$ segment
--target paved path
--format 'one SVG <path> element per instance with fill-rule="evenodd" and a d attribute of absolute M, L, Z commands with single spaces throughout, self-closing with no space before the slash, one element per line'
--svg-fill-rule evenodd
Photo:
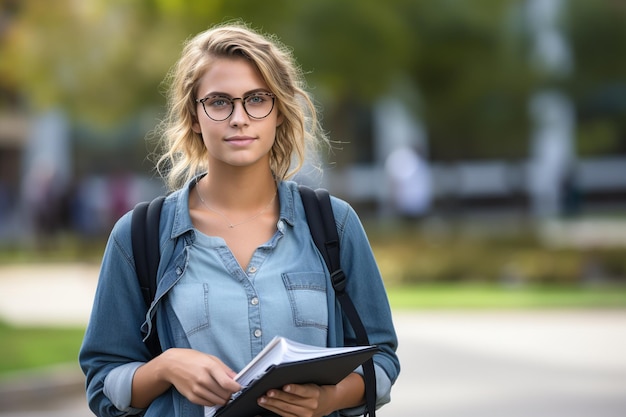
<path fill-rule="evenodd" d="M 401 375 L 394 389 L 392 402 L 377 413 L 379 417 L 622 417 L 626 416 L 626 310 L 616 311 L 459 312 L 395 312 L 394 317 L 401 344 L 398 352 L 403 366 Z M 48 266 L 38 267 L 0 267 L 0 318 L 21 324 L 46 323 L 84 324 L 88 315 L 95 286 L 96 267 L 92 265 Z M 75 391 L 59 401 L 41 403 L 33 402 L 19 411 L 8 411 L 0 402 L 0 417 L 87 417 L 91 415 L 84 402 L 82 392 Z"/>
<path fill-rule="evenodd" d="M 379 417 L 566 417 L 626 417 L 626 312 L 545 312 L 464 313 L 460 312 L 396 313 L 395 318 L 401 342 L 399 353 L 403 369 L 394 391 L 393 402 L 379 412 Z"/>
<path fill-rule="evenodd" d="M 21 325 L 57 324 L 72 325 L 84 325 L 87 321 L 90 312 L 97 281 L 98 264 L 45 264 L 0 266 L 0 318 L 11 323 Z"/>

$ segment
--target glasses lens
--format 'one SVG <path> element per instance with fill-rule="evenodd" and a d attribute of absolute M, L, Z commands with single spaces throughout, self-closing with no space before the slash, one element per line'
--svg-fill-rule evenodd
<path fill-rule="evenodd" d="M 207 98 L 203 103 L 204 108 L 208 116 L 212 119 L 220 121 L 225 119 L 229 117 L 232 112 L 233 106 L 233 102 L 229 98 L 225 97 L 216 96 Z"/>
<path fill-rule="evenodd" d="M 244 97 L 244 105 L 245 109 L 249 116 L 256 119 L 260 119 L 265 117 L 269 115 L 273 109 L 274 101 L 273 96 L 267 93 L 257 93 Z"/>

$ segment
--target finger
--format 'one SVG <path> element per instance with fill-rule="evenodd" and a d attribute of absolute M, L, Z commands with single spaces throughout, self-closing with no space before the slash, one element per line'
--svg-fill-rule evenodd
<path fill-rule="evenodd" d="M 283 416 L 291 415 L 298 416 L 304 416 L 311 415 L 313 410 L 317 409 L 318 403 L 316 399 L 310 396 L 304 397 L 296 395 L 280 390 L 269 390 L 264 397 L 259 398 L 259 404 L 263 407 Z"/>
<path fill-rule="evenodd" d="M 209 375 L 211 380 L 208 385 L 209 390 L 216 395 L 221 399 L 228 400 L 235 393 L 241 390 L 242 387 L 235 381 L 229 377 L 225 377 L 222 373 L 217 375 Z"/>
<path fill-rule="evenodd" d="M 310 397 L 316 395 L 319 389 L 319 386 L 310 384 L 290 384 L 283 387 L 282 392 L 292 395 L 300 397 Z"/>
<path fill-rule="evenodd" d="M 234 376 L 230 370 L 226 370 L 226 372 L 212 372 L 210 375 L 214 382 L 218 386 L 226 392 L 231 394 L 235 392 L 239 391 L 243 388 L 239 383 L 234 380 Z"/>
<path fill-rule="evenodd" d="M 204 388 L 200 388 L 196 386 L 191 391 L 186 397 L 193 403 L 204 406 L 225 405 L 230 398 L 230 396 L 226 397 L 219 395 L 216 393 Z"/>
<path fill-rule="evenodd" d="M 307 404 L 311 401 L 315 401 L 319 399 L 320 393 L 320 387 L 316 385 L 310 384 L 303 385 L 297 384 L 291 384 L 283 387 L 283 390 L 271 390 L 265 395 L 269 395 L 272 398 L 276 398 L 285 402 L 294 403 L 298 402 L 303 404 Z"/>
<path fill-rule="evenodd" d="M 292 403 L 305 401 L 311 397 L 298 395 L 282 390 L 277 389 L 275 390 L 271 390 L 266 393 L 265 397 L 269 398 L 273 400 L 280 401 L 288 403 Z"/>
<path fill-rule="evenodd" d="M 302 417 L 307 415 L 311 415 L 309 410 L 309 414 L 306 413 L 307 410 L 295 404 L 285 402 L 277 398 L 273 398 L 266 395 L 259 398 L 258 401 L 258 405 L 270 411 L 283 417 Z"/>
<path fill-rule="evenodd" d="M 205 378 L 199 379 L 189 388 L 191 392 L 187 397 L 193 402 L 198 404 L 211 406 L 214 405 L 224 405 L 231 398 L 232 394 L 238 391 L 239 386 L 236 382 L 233 389 L 223 388 L 210 373 Z"/>

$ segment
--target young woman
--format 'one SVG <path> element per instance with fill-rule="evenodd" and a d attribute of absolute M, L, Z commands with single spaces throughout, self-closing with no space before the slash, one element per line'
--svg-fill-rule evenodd
<path fill-rule="evenodd" d="M 307 146 L 326 139 L 319 128 L 314 106 L 303 89 L 302 77 L 288 50 L 275 40 L 259 34 L 240 24 L 210 28 L 189 41 L 171 75 L 168 115 L 163 125 L 164 153 L 157 164 L 173 192 L 164 200 L 160 228 L 162 260 L 158 272 L 157 297 L 148 314 L 155 315 L 162 353 L 153 359 L 142 339 L 151 330 L 136 275 L 130 237 L 130 213 L 122 217 L 114 227 L 104 255 L 92 314 L 80 354 L 80 363 L 86 375 L 89 406 L 99 416 L 123 416 L 143 413 L 147 416 L 203 416 L 203 406 L 222 405 L 241 388 L 233 377 L 277 334 L 307 344 L 330 347 L 356 344 L 351 331 L 347 331 L 324 263 L 311 238 L 297 184 L 288 180 L 302 165 Z M 333 197 L 332 202 L 341 241 L 341 264 L 347 276 L 347 289 L 361 316 L 371 342 L 381 349 L 374 357 L 377 385 L 377 407 L 389 401 L 391 387 L 400 371 L 396 351 L 397 341 L 383 283 L 359 218 L 347 203 Z M 356 371 L 334 386 L 288 384 L 257 399 L 261 406 L 281 416 L 360 415 L 364 412 L 364 381 Z"/>

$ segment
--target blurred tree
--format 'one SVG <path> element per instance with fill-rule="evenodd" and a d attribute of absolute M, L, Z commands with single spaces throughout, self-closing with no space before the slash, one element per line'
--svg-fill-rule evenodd
<path fill-rule="evenodd" d="M 402 17 L 394 1 L 382 2 L 375 0 L 349 0 L 338 2 L 331 0 L 301 1 L 293 19 L 286 24 L 283 30 L 285 40 L 293 46 L 299 61 L 305 70 L 310 71 L 308 78 L 316 97 L 324 106 L 324 125 L 330 132 L 333 140 L 341 143 L 342 152 L 332 156 L 339 165 L 347 163 L 372 163 L 375 149 L 372 127 L 372 103 L 381 96 L 387 93 L 397 78 L 404 74 L 415 53 L 416 37 L 410 21 Z"/>
<path fill-rule="evenodd" d="M 439 160 L 475 158 L 524 158 L 528 151 L 528 96 L 536 84 L 545 81 L 529 67 L 528 52 L 519 9 L 524 0 L 483 0 L 474 3 L 461 0 L 390 0 L 383 2 L 372 0 L 275 0 L 270 3 L 216 0 L 147 0 L 133 3 L 126 0 L 57 0 L 52 8 L 48 0 L 24 0 L 11 16 L 12 24 L 3 28 L 3 41 L 0 45 L 0 77 L 18 86 L 34 110 L 54 106 L 66 108 L 74 119 L 102 126 L 125 126 L 146 110 L 153 124 L 164 105 L 162 80 L 178 56 L 184 39 L 214 24 L 239 18 L 266 32 L 275 34 L 294 51 L 318 100 L 324 104 L 325 122 L 335 139 L 359 143 L 358 132 L 367 130 L 368 106 L 407 75 L 417 87 L 423 107 L 413 109 L 426 124 L 432 157 Z M 614 0 L 571 0 L 572 6 L 567 23 L 574 47 L 576 77 L 561 82 L 573 94 L 588 125 L 583 137 L 601 137 L 610 148 L 612 137 L 623 141 L 624 124 L 624 61 L 622 52 L 626 46 L 623 4 Z M 604 108 L 609 102 L 611 117 L 606 121 Z"/>
<path fill-rule="evenodd" d="M 136 116 L 138 109 L 154 102 L 158 94 L 158 85 L 163 75 L 163 69 L 172 62 L 166 51 L 171 50 L 177 40 L 167 37 L 164 32 L 145 24 L 137 8 L 132 8 L 124 1 L 111 1 L 105 6 L 104 2 L 61 0 L 52 8 L 48 1 L 34 0 L 24 3 L 11 34 L 11 40 L 3 52 L 3 73 L 12 73 L 34 110 L 58 107 L 66 109 L 72 116 L 92 122 L 113 124 Z"/>
<path fill-rule="evenodd" d="M 10 39 L 3 51 L 3 72 L 14 75 L 35 107 L 62 106 L 80 118 L 98 121 L 113 122 L 135 113 L 140 107 L 161 102 L 158 86 L 167 71 L 177 58 L 184 39 L 216 23 L 239 18 L 264 31 L 278 34 L 286 44 L 294 48 L 304 67 L 314 69 L 313 79 L 321 85 L 327 85 L 333 96 L 341 96 L 343 91 L 358 91 L 362 96 L 374 97 L 392 70 L 403 66 L 402 39 L 408 39 L 406 31 L 394 37 L 397 31 L 392 12 L 380 13 L 380 3 L 370 0 L 363 2 L 349 1 L 336 6 L 332 0 L 295 2 L 278 0 L 271 7 L 257 2 L 242 2 L 151 0 L 133 3 L 122 0 L 94 0 L 88 1 L 60 0 L 52 10 L 46 0 L 30 0 L 23 5 Z"/>
<path fill-rule="evenodd" d="M 575 64 L 575 77 L 567 83 L 566 88 L 577 103 L 579 128 L 577 132 L 577 142 L 579 154 L 583 156 L 605 155 L 618 152 L 626 155 L 626 3 L 622 1 L 608 0 L 599 0 L 591 2 L 583 0 L 570 0 L 570 12 L 567 17 L 566 26 L 576 59 Z"/>
<path fill-rule="evenodd" d="M 527 101 L 529 87 L 532 83 L 532 75 L 529 71 L 524 53 L 524 39 L 521 33 L 519 18 L 514 7 L 517 2 L 497 0 L 484 0 L 479 3 L 454 0 L 432 2 L 426 1 L 405 1 L 403 15 L 413 20 L 416 34 L 422 45 L 410 71 L 420 89 L 425 105 L 425 119 L 430 142 L 431 156 L 435 159 L 447 161 L 460 159 L 489 158 L 520 158 L 525 156 L 528 148 Z"/>

